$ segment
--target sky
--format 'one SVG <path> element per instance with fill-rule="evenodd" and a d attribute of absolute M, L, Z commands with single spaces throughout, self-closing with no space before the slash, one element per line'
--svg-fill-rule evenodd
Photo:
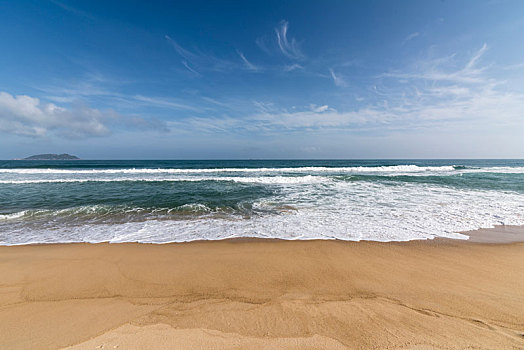
<path fill-rule="evenodd" d="M 524 1 L 430 1 L 132 1 L 0 0 L 0 159 L 18 158 L 40 153 L 70 153 L 85 159 L 173 159 L 348 158 L 524 158 Z"/>

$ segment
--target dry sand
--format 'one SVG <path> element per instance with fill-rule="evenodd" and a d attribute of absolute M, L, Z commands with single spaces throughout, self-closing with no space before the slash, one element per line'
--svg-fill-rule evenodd
<path fill-rule="evenodd" d="M 39 349 L 69 347 L 76 349 L 344 349 L 424 349 L 428 348 L 451 349 L 524 349 L 524 243 L 490 244 L 443 240 L 396 243 L 322 241 L 233 240 L 227 241 L 157 245 L 135 244 L 73 244 L 0 247 L 0 349 Z"/>

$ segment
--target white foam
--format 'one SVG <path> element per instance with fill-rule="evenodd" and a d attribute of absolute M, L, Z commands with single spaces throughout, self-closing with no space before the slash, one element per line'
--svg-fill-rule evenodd
<path fill-rule="evenodd" d="M 53 183 L 74 183 L 97 182 L 121 182 L 125 181 L 138 182 L 188 182 L 211 181 L 226 181 L 244 183 L 279 184 L 303 184 L 326 183 L 334 180 L 328 177 L 307 175 L 305 176 L 298 176 L 294 177 L 278 176 L 244 177 L 157 177 L 125 177 L 103 178 L 69 178 L 47 179 L 23 180 L 0 180 L 0 184 L 30 184 Z"/>
<path fill-rule="evenodd" d="M 451 166 L 425 166 L 425 167 L 414 165 L 397 165 L 393 166 L 383 166 L 367 167 L 363 166 L 355 167 L 290 167 L 281 168 L 277 167 L 273 168 L 215 168 L 193 169 L 177 169 L 155 168 L 139 168 L 117 169 L 50 169 L 20 168 L 0 169 L 0 173 L 27 174 L 175 174 L 198 173 L 266 173 L 283 172 L 287 173 L 320 172 L 412 172 L 439 171 L 451 171 L 456 170 Z"/>
<path fill-rule="evenodd" d="M 413 176 L 426 176 L 430 175 L 443 176 L 472 173 L 524 173 L 524 167 L 500 167 L 456 169 L 452 166 L 435 166 L 398 165 L 394 166 L 362 167 L 313 167 L 281 168 L 232 168 L 210 169 L 75 169 L 0 169 L 0 184 L 21 184 L 64 183 L 107 182 L 130 181 L 157 182 L 162 181 L 178 182 L 211 181 L 227 181 L 245 183 L 276 184 L 290 184 L 325 183 L 335 180 L 327 176 L 346 175 Z"/>
<path fill-rule="evenodd" d="M 325 239 L 391 241 L 401 241 L 442 237 L 465 239 L 459 232 L 502 224 L 509 225 L 524 225 L 524 203 L 522 194 L 506 192 L 470 190 L 422 184 L 405 184 L 398 186 L 367 182 L 333 182 L 325 186 L 315 186 L 285 187 L 274 196 L 257 201 L 252 205 L 257 214 L 245 219 L 242 215 L 208 215 L 172 220 L 157 218 L 119 223 L 101 223 L 66 224 L 45 219 L 48 226 L 29 230 L 24 226 L 9 225 L 0 230 L 0 244 L 10 245 L 27 243 L 76 242 L 127 242 L 162 243 L 207 239 L 212 240 L 236 237 L 247 237 L 294 239 Z"/>
<path fill-rule="evenodd" d="M 17 212 L 9 214 L 0 214 L 0 220 L 11 220 L 16 219 L 22 217 L 26 214 L 27 211 L 19 211 L 21 212 Z"/>
<path fill-rule="evenodd" d="M 313 166 L 309 167 L 261 168 L 219 168 L 185 169 L 147 168 L 105 169 L 58 169 L 16 168 L 0 169 L 0 174 L 39 175 L 112 175 L 162 175 L 171 174 L 175 175 L 182 174 L 208 174 L 231 173 L 239 174 L 246 173 L 258 173 L 262 174 L 283 173 L 329 173 L 342 174 L 346 173 L 351 174 L 385 174 L 390 176 L 399 175 L 429 175 L 434 174 L 441 175 L 450 175 L 464 173 L 487 173 L 520 174 L 524 173 L 524 167 L 493 167 L 471 168 L 456 168 L 453 166 L 428 166 L 406 165 L 396 165 L 392 166 L 369 166 L 347 167 L 321 167 Z"/>

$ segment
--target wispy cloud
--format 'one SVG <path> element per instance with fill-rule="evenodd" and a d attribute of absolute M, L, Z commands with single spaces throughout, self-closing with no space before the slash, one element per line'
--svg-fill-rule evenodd
<path fill-rule="evenodd" d="M 165 39 L 167 40 L 180 56 L 187 60 L 191 61 L 195 59 L 197 56 L 193 53 L 185 49 L 169 36 L 165 34 Z"/>
<path fill-rule="evenodd" d="M 197 48 L 193 48 L 189 49 L 183 46 L 177 41 L 168 35 L 163 36 L 168 43 L 182 59 L 181 63 L 185 69 L 195 76 L 202 76 L 206 71 L 225 72 L 239 71 L 264 72 L 289 72 L 297 70 L 305 70 L 304 66 L 295 62 L 285 65 L 280 64 L 266 65 L 252 63 L 240 49 L 236 49 L 236 53 L 241 60 L 236 60 L 229 58 L 219 57 L 211 53 L 203 51 Z M 285 56 L 287 58 L 294 61 L 303 61 L 306 57 L 300 47 L 299 43 L 294 37 L 290 37 L 288 33 L 289 25 L 288 21 L 282 20 L 274 30 L 274 35 L 270 36 L 267 35 L 256 39 L 256 44 L 265 52 L 270 55 L 276 54 Z"/>
<path fill-rule="evenodd" d="M 410 72 L 401 71 L 385 73 L 380 76 L 406 79 L 419 79 L 433 81 L 463 83 L 478 83 L 485 82 L 485 77 L 482 75 L 487 67 L 480 67 L 477 65 L 479 61 L 488 48 L 487 44 L 484 44 L 478 51 L 474 53 L 460 69 L 449 69 L 449 66 L 454 64 L 455 55 L 454 55 L 418 62 L 416 69 Z"/>
<path fill-rule="evenodd" d="M 301 108 L 288 108 L 278 107 L 271 103 L 254 102 L 256 110 L 242 118 L 225 118 L 219 122 L 212 118 L 189 118 L 183 121 L 188 128 L 201 128 L 205 131 L 214 132 L 258 132 L 263 133 L 300 132 L 316 130 L 323 130 L 333 132 L 354 131 L 358 132 L 371 131 L 383 134 L 395 132 L 434 132 L 438 130 L 448 133 L 467 133 L 473 130 L 491 130 L 503 128 L 512 132 L 519 130 L 524 134 L 524 92 L 505 88 L 505 82 L 494 78 L 489 65 L 480 66 L 488 46 L 484 44 L 481 48 L 465 59 L 455 62 L 457 55 L 416 62 L 413 67 L 394 74 L 384 74 L 378 77 L 378 86 L 365 101 L 376 101 L 358 108 L 346 110 L 338 110 L 326 105 L 311 105 Z M 214 122 L 219 123 L 219 127 L 212 127 Z"/>
<path fill-rule="evenodd" d="M 174 99 L 167 98 L 153 97 L 138 95 L 133 95 L 133 100 L 141 102 L 151 106 L 164 107 L 175 109 L 193 111 L 198 112 L 202 110 L 196 107 L 181 103 L 178 102 Z"/>
<path fill-rule="evenodd" d="M 473 55 L 466 65 L 463 70 L 463 72 L 473 72 L 476 64 L 482 56 L 487 50 L 488 48 L 486 43 L 484 43 L 482 47 Z M 479 72 L 478 68 L 476 71 Z"/>
<path fill-rule="evenodd" d="M 229 109 L 233 107 L 231 103 L 224 102 L 210 97 L 205 96 L 201 98 L 203 99 L 203 100 L 214 105 Z M 234 103 L 233 104 L 234 106 Z"/>
<path fill-rule="evenodd" d="M 196 71 L 192 68 L 190 66 L 187 61 L 183 60 L 182 63 L 186 69 L 197 76 L 200 76 L 200 73 Z"/>
<path fill-rule="evenodd" d="M 258 47 L 267 54 L 272 56 L 273 52 L 269 47 L 268 42 L 268 38 L 265 36 L 261 36 L 256 39 L 255 42 Z"/>
<path fill-rule="evenodd" d="M 59 1 L 55 0 L 51 0 L 51 4 L 52 3 L 58 6 L 64 10 L 74 14 L 78 16 L 83 17 L 90 20 L 94 20 L 96 18 L 90 14 L 77 8 L 65 4 Z"/>
<path fill-rule="evenodd" d="M 14 96 L 6 92 L 0 92 L 0 131 L 17 135 L 37 137 L 45 136 L 52 133 L 69 138 L 74 138 L 96 136 L 104 136 L 110 134 L 112 125 L 122 129 L 129 128 L 167 130 L 163 122 L 155 120 L 148 120 L 134 116 L 128 117 L 111 110 L 104 111 L 76 103 L 72 108 L 61 107 L 51 103 L 42 103 L 39 99 L 25 95 Z"/>
<path fill-rule="evenodd" d="M 279 27 L 275 28 L 275 32 L 277 39 L 277 43 L 282 53 L 286 56 L 292 59 L 301 59 L 305 57 L 301 50 L 298 43 L 295 38 L 288 39 L 287 33 L 289 25 L 287 21 L 284 20 L 280 22 Z"/>
<path fill-rule="evenodd" d="M 419 32 L 415 32 L 413 33 L 412 33 L 407 36 L 406 37 L 402 42 L 402 45 L 404 45 L 408 42 L 414 39 L 419 36 L 420 36 L 420 34 Z"/>
<path fill-rule="evenodd" d="M 122 90 L 119 83 L 105 77 L 101 74 L 87 74 L 81 79 L 75 82 L 63 81 L 57 81 L 54 85 L 46 86 L 38 86 L 34 88 L 42 93 L 39 95 L 46 100 L 61 104 L 71 104 L 100 103 L 112 106 L 112 107 L 119 106 L 125 109 L 134 109 L 144 106 L 187 111 L 200 112 L 204 110 L 200 107 L 192 105 L 182 102 L 180 98 L 170 97 L 148 96 L 137 94 L 127 94 L 120 92 Z"/>
<path fill-rule="evenodd" d="M 276 54 L 280 54 L 292 60 L 302 60 L 306 58 L 306 55 L 301 51 L 300 44 L 294 37 L 288 37 L 289 22 L 282 20 L 277 27 L 274 28 L 274 36 L 269 36 L 267 35 L 257 38 L 255 42 L 264 52 L 270 55 Z"/>
<path fill-rule="evenodd" d="M 318 113 L 322 113 L 328 111 L 330 109 L 328 105 L 323 105 L 319 106 L 312 104 L 310 107 L 312 111 Z"/>
<path fill-rule="evenodd" d="M 294 63 L 295 64 L 288 65 L 283 67 L 283 70 L 287 72 L 290 72 L 296 70 L 302 70 L 305 68 L 302 65 Z"/>
<path fill-rule="evenodd" d="M 258 101 L 254 100 L 256 101 L 252 101 L 253 105 L 255 106 L 257 110 L 263 113 L 272 113 L 277 111 L 274 104 L 270 102 L 266 102 Z"/>
<path fill-rule="evenodd" d="M 202 71 L 210 71 L 223 72 L 241 68 L 238 64 L 230 60 L 218 57 L 212 53 L 195 50 L 191 51 L 183 47 L 176 41 L 169 36 L 165 35 L 166 40 L 183 59 L 182 63 L 186 69 L 190 71 L 191 73 L 200 75 Z"/>
<path fill-rule="evenodd" d="M 343 79 L 341 75 L 334 73 L 336 72 L 332 69 L 329 69 L 331 77 L 332 78 L 335 85 L 339 87 L 346 87 L 347 85 L 346 81 Z"/>
<path fill-rule="evenodd" d="M 502 69 L 507 70 L 517 70 L 523 68 L 524 68 L 524 62 L 522 63 L 514 64 L 503 67 L 502 68 Z"/>
<path fill-rule="evenodd" d="M 260 68 L 256 66 L 249 61 L 247 59 L 241 51 L 237 50 L 237 53 L 240 57 L 244 64 L 246 69 L 253 71 L 259 71 L 260 69 Z"/>

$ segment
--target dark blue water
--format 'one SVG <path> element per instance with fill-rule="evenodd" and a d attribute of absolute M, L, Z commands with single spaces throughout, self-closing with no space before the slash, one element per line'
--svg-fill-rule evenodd
<path fill-rule="evenodd" d="M 225 168 L 262 168 L 309 167 L 356 167 L 360 166 L 369 167 L 401 165 L 411 164 L 421 166 L 442 166 L 451 165 L 471 167 L 524 167 L 524 160 L 520 159 L 445 159 L 395 160 L 388 159 L 384 160 L 83 160 L 61 161 L 48 161 L 0 160 L 0 168 L 48 168 L 65 169 L 69 168 L 80 169 L 102 169 L 147 168 L 202 169 Z"/>

